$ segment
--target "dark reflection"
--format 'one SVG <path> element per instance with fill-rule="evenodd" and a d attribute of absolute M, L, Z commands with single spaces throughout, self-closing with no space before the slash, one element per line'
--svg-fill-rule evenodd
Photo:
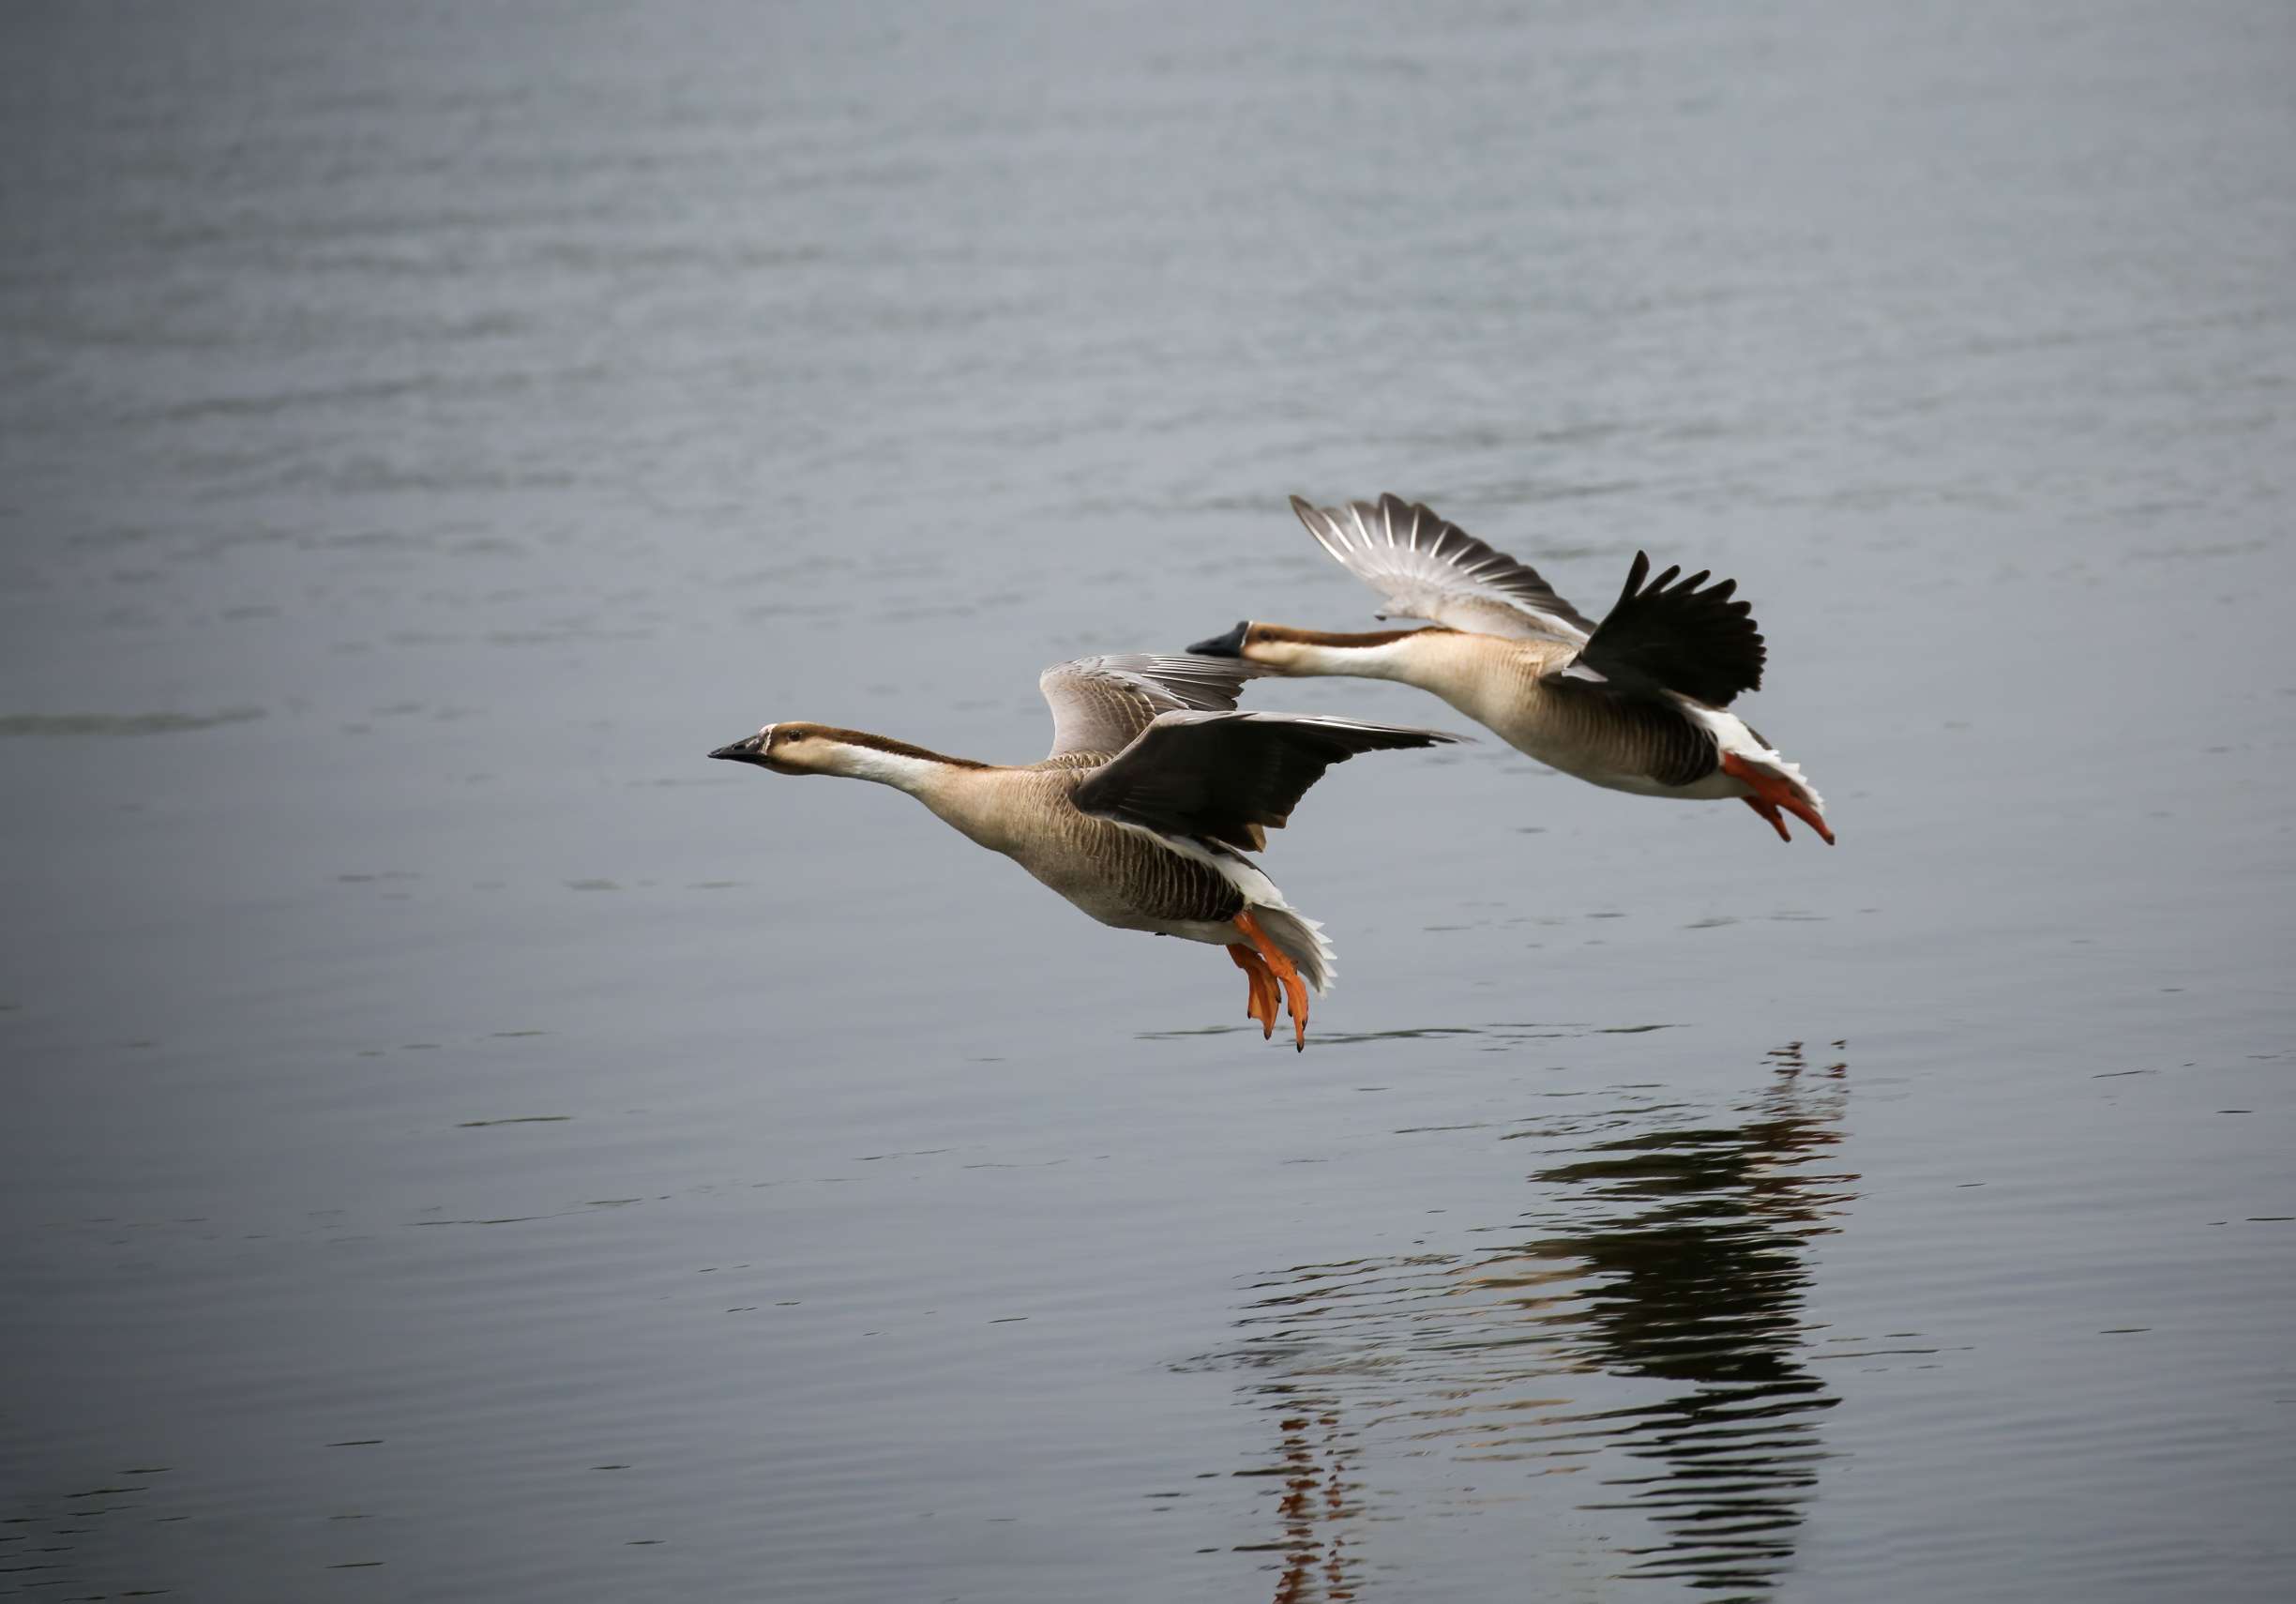
<path fill-rule="evenodd" d="M 1765 1597 L 1790 1562 L 1825 1454 L 1819 1425 L 1837 1400 L 1811 1364 L 1814 1338 L 1805 1320 L 1809 1239 L 1833 1230 L 1855 1179 L 1822 1161 L 1840 1138 L 1848 1088 L 1839 1061 L 1811 1070 L 1798 1042 L 1772 1054 L 1776 1068 L 1760 1095 L 1742 1106 L 1685 1119 L 1683 1108 L 1622 1110 L 1566 1127 L 1529 1126 L 1504 1135 L 1548 1144 L 1557 1159 L 1530 1175 L 1538 1201 L 1506 1248 L 1299 1267 L 1272 1279 L 1242 1322 L 1254 1332 L 1241 1355 L 1263 1372 L 1251 1390 L 1279 1419 L 1279 1461 L 1257 1471 L 1281 1489 L 1271 1551 L 1281 1555 L 1277 1604 L 1354 1597 L 1377 1512 L 1366 1509 L 1365 1467 L 1433 1452 L 1473 1471 L 1450 1496 L 1475 1508 L 1539 1498 L 1533 1477 L 1576 1472 L 1576 1510 L 1595 1515 L 1624 1577 L 1657 1579 L 1749 1599 Z"/>
<path fill-rule="evenodd" d="M 1596 1143 L 1585 1158 L 1541 1172 L 1536 1180 L 1575 1189 L 1607 1223 L 1592 1222 L 1530 1245 L 1531 1258 L 1580 1261 L 1593 1286 L 1583 1294 L 1583 1325 L 1567 1342 L 1573 1352 L 1612 1372 L 1685 1384 L 1672 1398 L 1596 1417 L 1627 1455 L 1650 1467 L 1645 1474 L 1607 1477 L 1627 1506 L 1650 1515 L 1659 1537 L 1630 1551 L 1639 1573 L 1683 1577 L 1707 1588 L 1759 1590 L 1788 1562 L 1823 1455 L 1815 1417 L 1837 1400 L 1805 1363 L 1805 1243 L 1847 1200 L 1848 1176 L 1821 1173 L 1809 1161 L 1839 1140 L 1840 1097 L 1809 1097 L 1798 1086 L 1804 1057 L 1798 1043 L 1782 1059 L 1779 1082 L 1743 1124 L 1664 1130 Z"/>

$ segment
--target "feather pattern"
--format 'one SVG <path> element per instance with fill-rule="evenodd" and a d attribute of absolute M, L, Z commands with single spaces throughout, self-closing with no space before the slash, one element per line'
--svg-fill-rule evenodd
<path fill-rule="evenodd" d="M 1707 570 L 1682 579 L 1680 567 L 1670 567 L 1650 581 L 1650 557 L 1638 551 L 1620 598 L 1573 661 L 1628 690 L 1674 692 L 1715 707 L 1727 706 L 1739 693 L 1760 689 L 1767 647 L 1745 601 L 1734 599 L 1734 579 L 1706 587 Z"/>
<path fill-rule="evenodd" d="M 1204 923 L 1224 925 L 1246 907 L 1246 897 L 1213 861 L 1155 833 L 1085 812 L 1072 805 L 1074 793 L 1088 777 L 1038 769 L 1041 779 L 1007 779 L 1018 791 L 1005 805 L 1027 823 L 1026 838 L 1016 843 L 1010 855 L 1035 877 L 1103 921 L 1144 928 Z"/>
<path fill-rule="evenodd" d="M 1089 754 L 1111 754 L 1122 750 L 1159 714 L 1173 711 L 1221 711 L 1234 708 L 1243 683 L 1265 671 L 1238 659 L 1183 654 L 1130 654 L 1084 658 L 1054 665 L 1043 672 L 1038 685 L 1054 719 L 1054 741 L 1047 762 Z"/>
<path fill-rule="evenodd" d="M 1319 995 L 1328 991 L 1337 979 L 1337 956 L 1320 923 L 1291 906 L 1280 891 L 1258 866 L 1221 849 L 1163 836 L 1129 823 L 1111 821 L 1115 827 L 1155 844 L 1158 851 L 1206 865 L 1235 891 L 1241 905 L 1248 906 L 1264 931 L 1297 966 L 1304 981 Z"/>
<path fill-rule="evenodd" d="M 1421 504 L 1407 503 L 1391 492 L 1375 504 L 1361 501 L 1322 509 L 1294 495 L 1292 508 L 1328 553 L 1383 597 L 1388 613 L 1427 619 L 1457 628 L 1517 639 L 1548 639 L 1575 644 L 1584 642 L 1595 628 L 1533 568 L 1499 552 Z"/>

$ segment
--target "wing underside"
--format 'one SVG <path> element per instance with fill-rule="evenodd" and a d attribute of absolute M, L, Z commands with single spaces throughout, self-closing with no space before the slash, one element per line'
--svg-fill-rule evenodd
<path fill-rule="evenodd" d="M 1547 639 L 1578 645 L 1594 628 L 1533 568 L 1498 551 L 1421 505 L 1389 494 L 1378 500 L 1320 509 L 1295 495 L 1291 502 L 1297 516 L 1328 553 L 1383 597 L 1385 613 L 1427 619 L 1457 628 L 1519 639 Z"/>

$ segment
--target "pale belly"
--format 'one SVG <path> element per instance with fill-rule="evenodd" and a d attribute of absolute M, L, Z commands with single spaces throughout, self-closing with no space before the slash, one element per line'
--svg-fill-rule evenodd
<path fill-rule="evenodd" d="M 1726 799 L 1748 794 L 1747 788 L 1716 766 L 1688 783 L 1669 783 L 1651 774 L 1650 768 L 1683 767 L 1681 741 L 1697 738 L 1685 733 L 1652 750 L 1653 740 L 1631 729 L 1558 725 L 1554 719 L 1513 716 L 1481 717 L 1475 709 L 1462 707 L 1521 752 L 1561 772 L 1600 787 L 1639 795 L 1691 800 Z M 1666 753 L 1667 744 L 1678 749 Z"/>
<path fill-rule="evenodd" d="M 1518 749 L 1556 769 L 1604 788 L 1646 796 L 1696 800 L 1726 799 L 1749 794 L 1748 787 L 1718 769 L 1688 785 L 1667 785 L 1647 775 L 1616 772 L 1594 765 L 1583 765 L 1558 760 L 1535 749 L 1518 745 Z"/>
<path fill-rule="evenodd" d="M 1226 901 L 1245 901 L 1232 886 L 1222 884 L 1193 864 L 1177 864 L 1144 885 L 1121 882 L 1096 867 L 1080 866 L 1065 855 L 1007 854 L 1035 878 L 1093 919 L 1106 926 L 1224 946 L 1241 939 L 1234 926 L 1226 919 L 1206 917 Z"/>
<path fill-rule="evenodd" d="M 1122 897 L 1112 895 L 1104 887 L 1065 887 L 1037 877 L 1094 920 L 1112 928 L 1142 931 L 1215 945 L 1230 945 L 1243 940 L 1233 923 L 1198 919 L 1161 917 L 1144 912 Z"/>

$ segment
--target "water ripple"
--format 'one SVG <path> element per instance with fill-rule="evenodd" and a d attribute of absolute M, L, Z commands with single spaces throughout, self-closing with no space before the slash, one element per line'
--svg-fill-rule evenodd
<path fill-rule="evenodd" d="M 195 731 L 253 720 L 264 717 L 264 709 L 242 706 L 210 713 L 156 712 L 138 714 L 25 714 L 0 716 L 0 737 L 27 736 L 45 737 L 144 735 Z"/>

